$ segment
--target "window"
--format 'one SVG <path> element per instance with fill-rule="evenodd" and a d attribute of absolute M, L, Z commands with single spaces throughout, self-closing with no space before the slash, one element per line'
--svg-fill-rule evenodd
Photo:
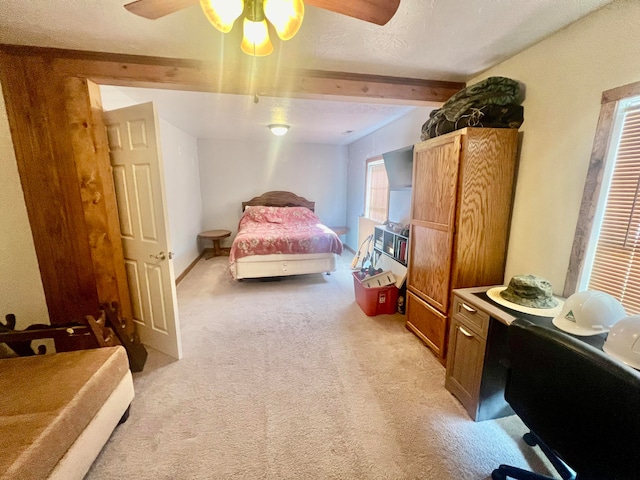
<path fill-rule="evenodd" d="M 622 302 L 628 313 L 640 313 L 640 205 L 638 205 L 640 173 L 640 99 L 636 97 L 635 102 L 621 102 L 613 129 L 613 134 L 609 148 L 610 153 L 605 170 L 599 208 L 601 213 L 597 213 L 594 231 L 585 262 L 579 290 L 589 289 L 604 291 L 611 294 Z"/>
<path fill-rule="evenodd" d="M 382 157 L 377 157 L 367 160 L 366 175 L 365 200 L 365 217 L 382 223 L 388 219 L 389 188 L 387 174 L 384 165 Z"/>
<path fill-rule="evenodd" d="M 574 292 L 589 289 L 607 292 L 620 300 L 628 314 L 640 314 L 640 83 L 609 91 L 603 93 L 603 103 L 583 197 L 564 294 L 568 296 Z"/>

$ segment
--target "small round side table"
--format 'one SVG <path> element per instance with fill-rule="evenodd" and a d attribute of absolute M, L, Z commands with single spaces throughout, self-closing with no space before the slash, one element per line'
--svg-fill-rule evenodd
<path fill-rule="evenodd" d="M 232 231 L 224 230 L 208 230 L 210 231 L 205 231 L 198 234 L 198 237 L 207 240 L 211 240 L 213 244 L 213 254 L 206 258 L 208 259 L 226 254 L 228 255 L 228 249 L 222 249 L 220 246 L 220 240 L 230 236 Z"/>

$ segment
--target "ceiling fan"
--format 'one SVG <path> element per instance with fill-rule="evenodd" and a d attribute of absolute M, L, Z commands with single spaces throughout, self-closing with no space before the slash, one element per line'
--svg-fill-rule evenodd
<path fill-rule="evenodd" d="M 302 22 L 304 14 L 304 5 L 303 0 L 137 0 L 125 5 L 127 10 L 137 15 L 150 19 L 157 19 L 180 10 L 199 3 L 205 15 L 216 28 L 224 33 L 231 30 L 236 19 L 244 15 L 243 24 L 244 34 L 241 46 L 242 51 L 250 55 L 261 56 L 268 55 L 274 50 L 268 35 L 267 19 L 271 23 L 281 40 L 288 40 L 296 34 Z M 400 0 L 305 0 L 310 5 L 379 25 L 385 25 L 393 16 L 398 8 Z"/>

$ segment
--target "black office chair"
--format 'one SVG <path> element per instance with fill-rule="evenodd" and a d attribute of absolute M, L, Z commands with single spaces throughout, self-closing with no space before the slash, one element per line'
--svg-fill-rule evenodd
<path fill-rule="evenodd" d="M 532 446 L 538 444 L 564 479 L 589 480 L 640 479 L 640 373 L 611 358 L 603 352 L 565 333 L 518 319 L 509 328 L 510 370 L 504 397 L 531 432 L 524 436 L 525 441 Z M 494 480 L 509 478 L 524 480 L 535 479 L 549 479 L 549 477 L 506 465 L 501 465 L 491 473 Z"/>

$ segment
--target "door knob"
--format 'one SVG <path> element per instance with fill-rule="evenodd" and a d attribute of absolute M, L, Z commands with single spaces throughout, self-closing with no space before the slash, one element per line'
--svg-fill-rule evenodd
<path fill-rule="evenodd" d="M 158 260 L 164 260 L 168 257 L 170 259 L 174 258 L 173 257 L 173 252 L 170 252 L 166 253 L 162 251 L 157 255 L 155 255 L 151 254 L 150 257 L 155 259 Z"/>

